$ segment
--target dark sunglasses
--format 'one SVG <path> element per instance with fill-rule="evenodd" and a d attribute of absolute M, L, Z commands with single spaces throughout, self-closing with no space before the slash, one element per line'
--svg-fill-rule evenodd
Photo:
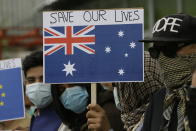
<path fill-rule="evenodd" d="M 164 56 L 171 58 L 174 58 L 178 55 L 176 54 L 179 49 L 184 48 L 182 47 L 189 45 L 186 43 L 179 44 L 171 43 L 155 43 L 152 48 L 151 46 L 148 50 L 150 54 L 151 57 L 155 59 L 159 58 L 160 52 L 162 52 Z"/>

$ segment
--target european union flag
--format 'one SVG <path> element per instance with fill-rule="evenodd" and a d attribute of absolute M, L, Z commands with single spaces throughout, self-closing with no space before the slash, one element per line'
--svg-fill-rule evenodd
<path fill-rule="evenodd" d="M 20 118 L 24 117 L 24 111 L 25 113 L 24 107 L 23 90 L 21 74 L 21 68 L 14 68 L 10 69 L 0 70 L 0 121 L 4 121 L 7 120 Z"/>
<path fill-rule="evenodd" d="M 143 81 L 143 44 L 137 41 L 143 39 L 143 24 L 139 23 L 140 24 L 132 24 L 110 25 L 99 25 L 77 26 L 60 26 L 44 28 L 44 46 L 45 80 L 46 83 L 62 83 L 69 82 L 73 83 L 82 82 L 96 82 L 139 81 Z"/>

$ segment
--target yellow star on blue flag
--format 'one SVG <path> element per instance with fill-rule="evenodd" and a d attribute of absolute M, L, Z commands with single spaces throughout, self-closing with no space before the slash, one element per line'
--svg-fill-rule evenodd
<path fill-rule="evenodd" d="M 0 106 L 4 106 L 4 102 L 2 100 L 0 103 Z"/>
<path fill-rule="evenodd" d="M 0 89 L 4 88 L 3 87 L 0 83 Z"/>
<path fill-rule="evenodd" d="M 2 94 L 1 92 L 1 97 L 5 97 L 6 95 L 7 94 L 3 92 Z"/>

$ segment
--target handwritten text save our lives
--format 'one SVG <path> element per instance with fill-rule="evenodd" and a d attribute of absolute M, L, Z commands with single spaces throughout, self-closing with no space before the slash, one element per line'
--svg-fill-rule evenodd
<path fill-rule="evenodd" d="M 50 15 L 51 19 L 50 20 L 50 24 L 65 23 L 73 23 L 74 21 L 74 17 L 78 17 L 74 15 L 73 16 L 73 11 L 60 11 L 56 12 L 51 12 Z M 124 11 L 122 10 L 113 10 L 114 12 L 114 17 L 113 17 L 115 22 L 135 21 L 139 20 L 140 18 L 139 11 L 137 10 Z M 92 10 L 90 11 L 83 11 L 81 20 L 82 19 L 86 22 L 106 21 L 107 21 L 108 16 L 107 15 L 107 11 L 105 10 Z"/>

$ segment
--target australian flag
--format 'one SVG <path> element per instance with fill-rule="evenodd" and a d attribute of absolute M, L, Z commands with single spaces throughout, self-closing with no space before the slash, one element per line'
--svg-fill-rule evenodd
<path fill-rule="evenodd" d="M 122 25 L 99 25 L 77 26 L 59 26 L 44 28 L 44 51 L 45 83 L 70 83 L 93 82 L 114 82 L 143 81 L 143 44 L 137 41 L 143 38 L 143 24 L 124 24 Z"/>

